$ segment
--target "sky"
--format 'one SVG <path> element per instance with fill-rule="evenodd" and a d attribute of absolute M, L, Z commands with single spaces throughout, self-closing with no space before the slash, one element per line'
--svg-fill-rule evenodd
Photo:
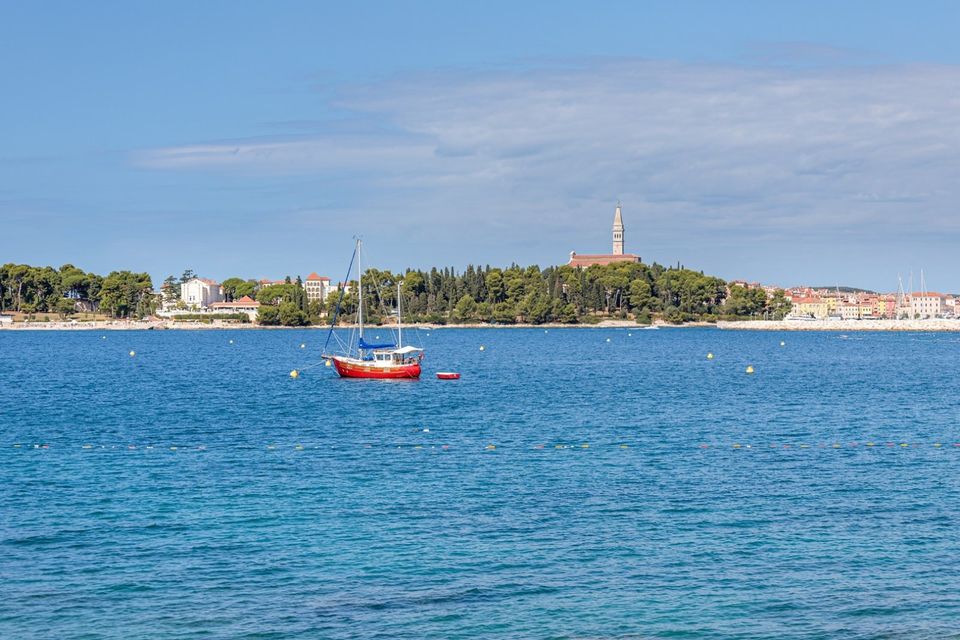
<path fill-rule="evenodd" d="M 369 263 L 382 268 L 565 263 L 570 253 L 607 253 L 615 203 L 622 201 L 626 249 L 649 262 L 690 267 L 723 277 L 778 284 L 841 285 L 892 291 L 923 270 L 927 289 L 960 293 L 960 273 L 955 267 L 960 238 L 960 2 L 809 1 L 479 2 L 60 2 L 0 0 L 0 262 L 78 266 L 101 273 L 122 269 L 150 272 L 156 282 L 189 268 L 205 277 L 283 278 L 316 272 L 340 280 L 356 236 L 362 236 Z"/>

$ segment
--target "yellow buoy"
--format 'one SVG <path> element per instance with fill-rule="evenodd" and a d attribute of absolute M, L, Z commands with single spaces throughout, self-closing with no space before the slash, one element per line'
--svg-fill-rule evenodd
<path fill-rule="evenodd" d="M 328 367 L 330 367 L 332 363 L 331 362 L 330 360 L 326 360 L 325 362 L 325 366 Z"/>
<path fill-rule="evenodd" d="M 492 444 L 490 444 L 486 446 L 487 451 L 488 450 L 495 450 L 496 448 L 496 446 Z"/>
<path fill-rule="evenodd" d="M 300 346 L 301 349 L 305 349 L 305 343 L 301 343 Z"/>
<path fill-rule="evenodd" d="M 298 371 L 294 369 L 289 374 L 291 378 L 298 378 L 299 374 L 299 372 Z"/>
<path fill-rule="evenodd" d="M 754 367 L 751 365 L 746 368 L 746 373 L 749 374 L 753 374 L 754 372 Z"/>
<path fill-rule="evenodd" d="M 708 360 L 712 360 L 714 357 L 713 353 L 709 351 L 706 357 Z"/>
<path fill-rule="evenodd" d="M 129 353 L 129 355 L 130 357 L 134 357 L 136 354 L 136 352 L 132 350 Z"/>

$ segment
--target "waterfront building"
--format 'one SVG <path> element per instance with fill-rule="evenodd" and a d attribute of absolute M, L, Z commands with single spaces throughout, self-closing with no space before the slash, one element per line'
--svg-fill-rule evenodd
<path fill-rule="evenodd" d="M 304 282 L 305 293 L 308 301 L 324 301 L 331 294 L 330 278 L 321 276 L 314 272 L 308 276 Z"/>
<path fill-rule="evenodd" d="M 612 254 L 578 254 L 572 250 L 568 264 L 571 266 L 584 268 L 595 265 L 605 265 L 620 262 L 641 262 L 640 256 L 624 252 L 624 229 L 621 206 L 618 201 L 616 208 L 612 230 Z"/>
<path fill-rule="evenodd" d="M 214 280 L 195 277 L 183 283 L 181 287 L 181 300 L 189 307 L 200 309 L 208 308 L 213 303 L 224 301 L 224 292 L 222 286 Z"/>
<path fill-rule="evenodd" d="M 261 304 L 248 296 L 245 296 L 233 302 L 216 302 L 211 304 L 210 308 L 213 312 L 226 313 L 243 313 L 247 314 L 251 321 L 255 321 Z"/>
<path fill-rule="evenodd" d="M 946 295 L 933 292 L 915 292 L 910 295 L 910 312 L 912 318 L 930 318 L 941 317 L 945 314 L 946 306 Z"/>
<path fill-rule="evenodd" d="M 810 297 L 801 297 L 793 298 L 792 302 L 791 315 L 798 316 L 813 317 L 819 319 L 827 318 L 828 312 L 827 302 L 818 297 L 808 296 Z"/>

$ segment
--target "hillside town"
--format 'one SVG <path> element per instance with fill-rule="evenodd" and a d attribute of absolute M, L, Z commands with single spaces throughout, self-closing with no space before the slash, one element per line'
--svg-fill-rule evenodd
<path fill-rule="evenodd" d="M 821 321 L 904 321 L 939 319 L 952 322 L 960 316 L 958 296 L 927 291 L 921 274 L 921 291 L 882 293 L 846 288 L 782 287 L 738 280 L 728 281 L 683 267 L 643 263 L 639 255 L 625 252 L 625 227 L 620 202 L 614 210 L 611 253 L 570 253 L 566 264 L 542 268 L 538 266 L 498 268 L 469 266 L 460 273 L 453 269 L 407 270 L 402 273 L 369 269 L 365 275 L 364 304 L 371 323 L 393 321 L 397 287 L 400 283 L 405 315 L 412 322 L 435 324 L 593 324 L 604 322 L 666 323 L 671 324 L 733 322 L 767 320 L 812 326 Z M 346 315 L 355 311 L 358 301 L 355 282 L 337 283 L 316 273 L 278 280 L 231 277 L 221 282 L 186 271 L 179 277 L 169 276 L 155 289 L 149 274 L 117 270 L 104 277 L 67 264 L 59 268 L 9 264 L 0 266 L 0 326 L 55 321 L 72 323 L 143 319 L 177 325 L 239 323 L 266 326 L 303 326 L 327 323 L 339 306 Z"/>
<path fill-rule="evenodd" d="M 960 296 L 928 291 L 889 293 L 878 293 L 870 291 L 843 291 L 838 288 L 813 288 L 805 286 L 786 288 L 745 281 L 731 281 L 729 285 L 743 287 L 750 290 L 761 289 L 770 299 L 780 291 L 790 304 L 790 313 L 785 316 L 785 320 L 829 319 L 856 320 L 957 318 L 960 314 Z"/>

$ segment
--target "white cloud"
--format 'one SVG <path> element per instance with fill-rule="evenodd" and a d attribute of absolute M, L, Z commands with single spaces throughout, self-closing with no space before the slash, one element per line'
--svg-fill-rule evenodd
<path fill-rule="evenodd" d="M 554 236 L 596 224 L 579 219 L 621 197 L 654 233 L 698 229 L 764 235 L 897 232 L 909 226 L 929 233 L 956 232 L 957 176 L 960 172 L 960 68 L 947 66 L 854 66 L 803 68 L 702 65 L 636 60 L 603 60 L 570 67 L 517 71 L 449 72 L 403 77 L 381 84 L 348 88 L 335 105 L 379 125 L 375 131 L 197 145 L 145 151 L 137 156 L 139 165 L 163 169 L 240 171 L 253 175 L 317 175 L 346 171 L 377 199 L 377 210 L 386 214 L 412 211 L 429 223 L 443 221 L 456 202 L 458 231 L 489 229 L 538 224 L 536 217 L 550 215 Z"/>

